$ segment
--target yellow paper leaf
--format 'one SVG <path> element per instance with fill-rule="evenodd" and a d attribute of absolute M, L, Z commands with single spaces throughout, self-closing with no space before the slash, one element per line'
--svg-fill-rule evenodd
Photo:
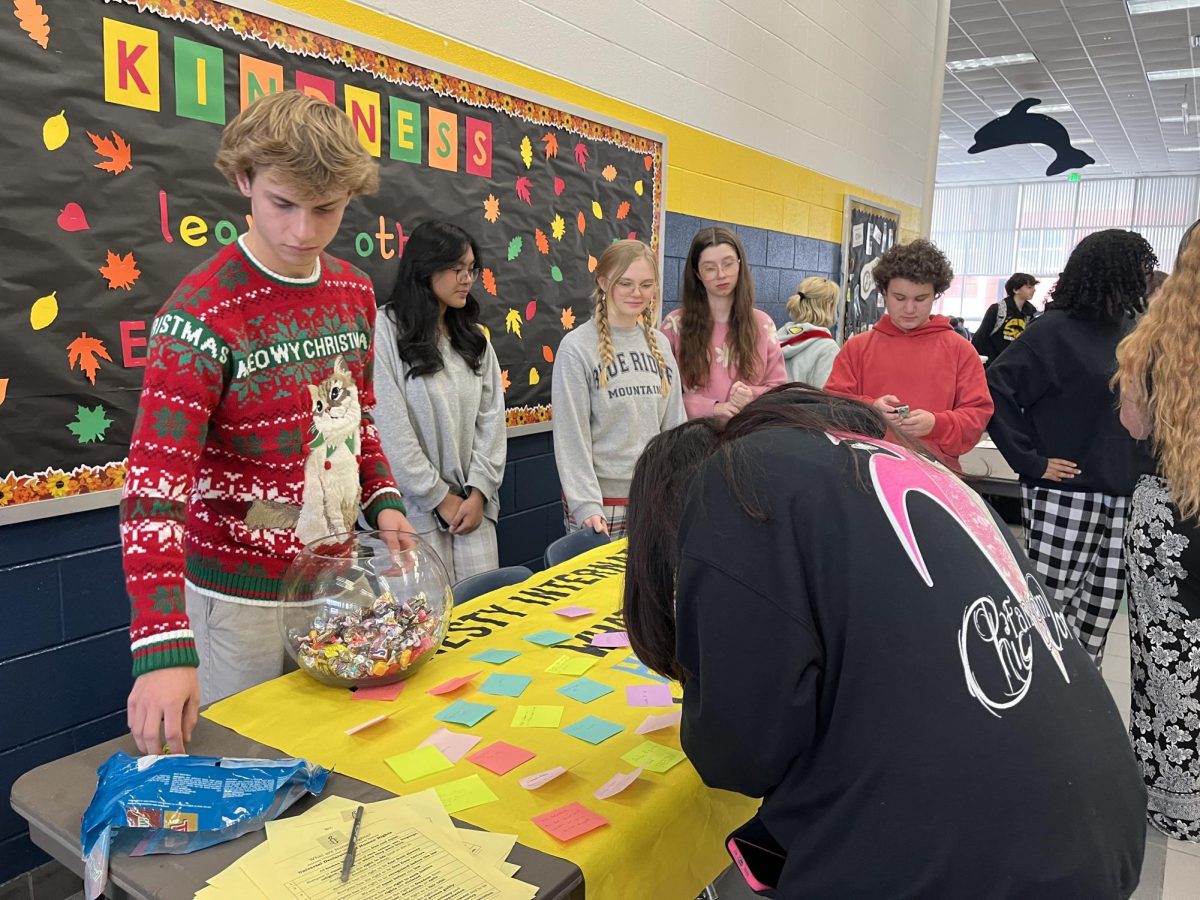
<path fill-rule="evenodd" d="M 536 385 L 540 382 L 540 376 L 536 367 L 531 367 L 529 375 L 529 383 L 531 386 Z"/>
<path fill-rule="evenodd" d="M 556 215 L 550 224 L 552 235 L 556 240 L 561 240 L 565 233 L 565 221 L 561 215 Z"/>
<path fill-rule="evenodd" d="M 43 141 L 46 149 L 53 151 L 63 146 L 69 137 L 69 127 L 64 111 L 47 119 L 43 125 Z"/>
<path fill-rule="evenodd" d="M 634 188 L 635 192 L 639 197 L 643 195 L 644 190 L 643 181 L 640 179 L 634 183 Z"/>
<path fill-rule="evenodd" d="M 599 219 L 603 219 L 603 211 L 601 206 L 598 201 L 593 201 L 592 206 L 592 212 L 595 218 Z"/>
<path fill-rule="evenodd" d="M 531 167 L 532 157 L 532 147 L 531 142 L 528 136 L 523 136 L 520 146 L 520 156 L 527 170 Z"/>
<path fill-rule="evenodd" d="M 59 310 L 55 291 L 48 295 L 38 298 L 31 307 L 30 314 L 30 325 L 35 330 L 40 330 L 52 324 L 57 317 Z"/>

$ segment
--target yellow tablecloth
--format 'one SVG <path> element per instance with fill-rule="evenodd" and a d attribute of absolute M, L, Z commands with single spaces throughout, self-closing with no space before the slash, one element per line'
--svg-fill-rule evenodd
<path fill-rule="evenodd" d="M 593 633 L 624 628 L 619 613 L 626 547 L 623 541 L 590 551 L 518 585 L 487 594 L 456 609 L 442 652 L 416 673 L 395 702 L 353 701 L 345 690 L 324 686 L 297 671 L 212 705 L 205 716 L 250 738 L 401 795 L 478 773 L 500 800 L 460 812 L 457 817 L 488 830 L 518 834 L 522 843 L 573 861 L 583 870 L 590 900 L 693 897 L 729 863 L 722 841 L 732 829 L 752 816 L 756 802 L 730 793 L 706 788 L 686 760 L 662 775 L 647 771 L 633 785 L 612 799 L 596 800 L 591 794 L 616 773 L 633 770 L 620 757 L 647 739 L 679 749 L 678 725 L 643 736 L 634 731 L 646 716 L 668 710 L 627 706 L 625 685 L 651 683 L 630 649 L 601 650 L 590 645 Z M 472 728 L 445 726 L 481 736 L 479 750 L 498 738 L 538 754 L 535 758 L 503 777 L 463 759 L 450 770 L 405 784 L 384 762 L 384 758 L 412 749 L 443 725 L 432 716 L 458 699 L 495 706 L 498 710 Z M 515 707 L 536 704 L 563 706 L 563 727 L 590 715 L 622 725 L 625 730 L 596 747 L 556 729 L 511 727 Z M 531 817 L 576 800 L 607 818 L 611 824 L 564 844 L 531 823 Z M 546 667 L 563 654 L 586 654 L 601 660 L 586 675 L 616 690 L 586 705 L 555 692 L 574 677 L 545 673 Z M 491 673 L 530 675 L 535 679 L 519 698 L 490 696 L 476 690 Z M 532 792 L 519 786 L 519 778 L 561 765 L 571 771 Z M 479 670 L 472 684 L 443 698 L 425 693 L 428 687 Z M 570 642 L 544 648 L 523 640 L 523 636 L 547 629 L 573 634 Z M 486 649 L 512 649 L 522 654 L 499 667 L 469 658 Z M 350 737 L 343 731 L 370 718 L 401 709 L 391 720 Z M 570 620 L 552 612 L 567 605 L 596 609 L 596 614 Z"/>

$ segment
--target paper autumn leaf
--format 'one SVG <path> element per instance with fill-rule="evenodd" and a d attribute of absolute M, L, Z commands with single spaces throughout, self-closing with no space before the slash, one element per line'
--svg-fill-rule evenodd
<path fill-rule="evenodd" d="M 494 225 L 500 216 L 500 201 L 493 194 L 489 194 L 487 198 L 483 201 L 484 215 L 485 220 Z"/>
<path fill-rule="evenodd" d="M 644 157 L 644 167 L 647 172 L 651 171 L 653 164 L 653 157 L 648 155 Z"/>
<path fill-rule="evenodd" d="M 109 289 L 123 288 L 129 291 L 141 275 L 132 252 L 122 256 L 109 250 L 107 254 L 107 263 L 98 270 L 107 281 Z"/>
<path fill-rule="evenodd" d="M 483 286 L 486 292 L 493 296 L 497 296 L 497 284 L 495 276 L 493 272 L 490 268 L 484 268 L 481 274 L 481 278 Z"/>
<path fill-rule="evenodd" d="M 614 181 L 617 175 L 617 170 L 611 164 L 605 166 L 601 173 L 602 176 L 606 181 L 610 182 Z"/>
<path fill-rule="evenodd" d="M 583 142 L 579 142 L 575 145 L 574 152 L 574 156 L 577 163 L 585 172 L 587 169 L 587 164 L 589 157 L 589 152 L 587 146 Z"/>
<path fill-rule="evenodd" d="M 603 219 L 603 211 L 601 206 L 598 201 L 593 201 L 591 209 L 593 214 L 595 218 L 599 219 Z"/>
<path fill-rule="evenodd" d="M 565 181 L 560 177 L 556 176 L 553 181 L 553 188 L 555 196 L 561 196 L 565 189 Z"/>
<path fill-rule="evenodd" d="M 520 255 L 523 245 L 523 238 L 519 235 L 512 238 L 508 244 L 507 255 L 507 260 L 511 261 L 515 259 Z"/>
<path fill-rule="evenodd" d="M 505 318 L 506 331 L 510 333 L 514 333 L 518 338 L 522 338 L 521 331 L 521 317 L 517 310 L 510 308 Z"/>
<path fill-rule="evenodd" d="M 533 386 L 537 385 L 540 381 L 540 375 L 536 367 L 531 367 L 528 380 L 530 385 Z"/>
<path fill-rule="evenodd" d="M 525 316 L 526 321 L 531 321 L 537 313 L 537 300 L 533 299 L 526 305 Z"/>
<path fill-rule="evenodd" d="M 561 270 L 558 265 L 553 265 L 550 270 L 550 274 L 553 281 L 560 283 L 563 281 L 563 276 Z"/>
<path fill-rule="evenodd" d="M 47 118 L 43 124 L 43 143 L 47 150 L 54 151 L 62 147 L 69 137 L 70 130 L 64 109 L 54 116 Z"/>
<path fill-rule="evenodd" d="M 643 181 L 640 179 L 634 183 L 634 188 L 635 192 L 639 197 L 643 195 L 644 189 Z"/>
<path fill-rule="evenodd" d="M 80 336 L 71 342 L 67 348 L 69 352 L 68 359 L 70 367 L 74 371 L 76 364 L 94 386 L 96 374 L 100 367 L 99 359 L 112 361 L 101 340 L 87 335 L 84 331 Z"/>
<path fill-rule="evenodd" d="M 532 156 L 532 147 L 531 142 L 528 136 L 524 136 L 521 141 L 520 146 L 520 154 L 522 161 L 527 169 L 531 168 Z"/>
<path fill-rule="evenodd" d="M 529 177 L 521 176 L 516 179 L 515 190 L 518 198 L 531 205 L 530 189 L 532 185 Z"/>
<path fill-rule="evenodd" d="M 0 378 L 0 405 L 3 405 L 6 397 L 9 380 L 8 378 Z"/>
<path fill-rule="evenodd" d="M 535 229 L 535 243 L 539 252 L 545 255 L 549 253 L 549 247 L 548 240 L 544 232 L 539 229 Z"/>
<path fill-rule="evenodd" d="M 588 260 L 588 269 L 589 273 L 593 273 L 597 267 L 598 261 L 596 257 L 589 255 Z"/>
<path fill-rule="evenodd" d="M 50 32 L 49 20 L 42 8 L 35 0 L 14 0 L 14 14 L 17 18 L 22 29 L 43 49 L 47 49 Z"/>
<path fill-rule="evenodd" d="M 88 136 L 94 144 L 96 153 L 106 158 L 104 162 L 98 163 L 93 166 L 116 175 L 121 172 L 131 168 L 131 147 L 120 135 L 112 131 L 112 140 L 87 132 Z"/>
<path fill-rule="evenodd" d="M 561 240 L 565 233 L 565 222 L 561 215 L 556 214 L 550 224 L 552 235 L 557 240 Z"/>
<path fill-rule="evenodd" d="M 630 212 L 630 203 L 627 201 L 622 201 L 617 210 L 616 217 L 619 221 L 627 218 Z"/>
<path fill-rule="evenodd" d="M 554 351 L 549 345 L 543 345 L 542 350 L 543 359 L 548 363 L 554 363 Z"/>
<path fill-rule="evenodd" d="M 558 141 L 557 136 L 553 133 L 546 133 L 541 139 L 545 146 L 544 149 L 546 160 L 557 156 L 558 150 Z"/>
<path fill-rule="evenodd" d="M 560 322 L 564 330 L 567 331 L 572 329 L 576 320 L 571 307 L 564 308 L 560 317 Z"/>
<path fill-rule="evenodd" d="M 576 222 L 578 231 L 582 236 L 586 231 L 586 220 L 583 212 L 579 211 Z"/>
<path fill-rule="evenodd" d="M 104 405 L 98 405 L 91 409 L 78 405 L 75 420 L 66 425 L 67 429 L 75 435 L 79 444 L 104 440 L 106 431 L 114 423 L 107 417 Z"/>
<path fill-rule="evenodd" d="M 501 382 L 503 391 L 506 392 L 511 387 L 511 383 L 508 368 L 501 371 Z"/>

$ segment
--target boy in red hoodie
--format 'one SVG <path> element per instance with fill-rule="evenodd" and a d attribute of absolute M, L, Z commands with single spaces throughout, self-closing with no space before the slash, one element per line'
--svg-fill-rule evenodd
<path fill-rule="evenodd" d="M 895 430 L 920 440 L 942 460 L 958 470 L 958 458 L 977 444 L 994 410 L 981 361 L 971 345 L 954 332 L 947 317 L 931 314 L 934 301 L 949 287 L 954 275 L 948 260 L 932 242 L 920 239 L 892 247 L 878 259 L 873 276 L 886 302 L 886 313 L 869 332 L 852 337 L 839 352 L 824 390 L 874 404 Z"/>

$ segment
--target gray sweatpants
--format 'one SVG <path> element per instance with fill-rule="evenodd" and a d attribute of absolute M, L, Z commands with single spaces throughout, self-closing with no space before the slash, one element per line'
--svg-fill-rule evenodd
<path fill-rule="evenodd" d="M 186 611 L 190 621 L 200 662 L 198 675 L 202 705 L 211 703 L 283 674 L 295 667 L 285 650 L 277 622 L 276 606 L 252 606 L 208 597 L 187 586 L 185 590 Z"/>

